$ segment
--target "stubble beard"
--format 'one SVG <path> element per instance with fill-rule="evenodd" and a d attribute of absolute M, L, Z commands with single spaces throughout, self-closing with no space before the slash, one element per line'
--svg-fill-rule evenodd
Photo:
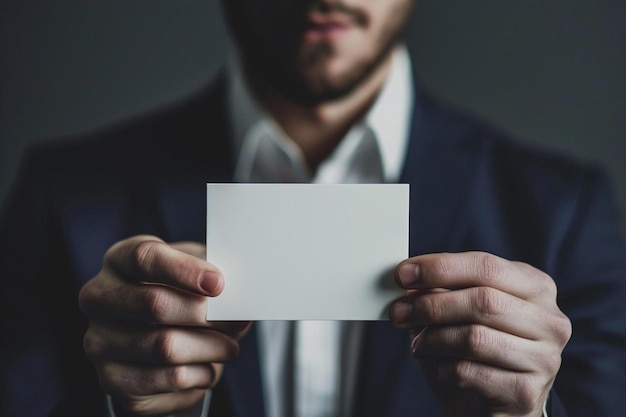
<path fill-rule="evenodd" d="M 265 65 L 261 60 L 257 62 L 250 62 L 251 67 L 246 73 L 251 74 L 256 74 L 257 80 L 265 84 L 272 90 L 288 100 L 304 106 L 315 106 L 322 103 L 340 99 L 351 93 L 369 78 L 385 60 L 398 41 L 399 36 L 393 36 L 388 39 L 381 49 L 373 56 L 365 57 L 353 65 L 350 71 L 345 71 L 340 74 L 329 74 L 326 67 L 328 60 L 332 59 L 336 52 L 332 45 L 325 43 L 303 46 L 295 54 L 295 59 L 291 62 L 285 62 L 283 57 L 277 57 L 272 65 L 272 58 L 265 57 Z"/>

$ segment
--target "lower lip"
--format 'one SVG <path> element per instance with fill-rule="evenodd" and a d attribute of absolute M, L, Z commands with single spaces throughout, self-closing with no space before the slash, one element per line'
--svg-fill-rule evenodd
<path fill-rule="evenodd" d="M 337 39 L 343 35 L 348 30 L 348 26 L 334 25 L 329 25 L 325 26 L 314 26 L 307 29 L 303 31 L 302 36 L 302 40 L 309 42 L 328 41 L 332 41 Z"/>

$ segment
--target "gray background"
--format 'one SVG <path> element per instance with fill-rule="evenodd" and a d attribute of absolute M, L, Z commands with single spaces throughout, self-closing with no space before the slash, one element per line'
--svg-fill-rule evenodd
<path fill-rule="evenodd" d="M 537 0 L 515 1 L 419 0 L 407 35 L 417 74 L 428 87 L 449 102 L 462 106 L 524 140 L 605 166 L 613 177 L 623 213 L 626 204 L 626 1 L 622 0 Z M 22 151 L 32 141 L 49 140 L 95 128 L 186 94 L 208 80 L 226 56 L 230 46 L 217 0 L 97 0 L 85 1 L 3 0 L 0 4 L 0 204 L 13 178 Z"/>

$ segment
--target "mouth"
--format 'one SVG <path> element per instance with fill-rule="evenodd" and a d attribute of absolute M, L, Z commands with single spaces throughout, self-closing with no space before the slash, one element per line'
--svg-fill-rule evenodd
<path fill-rule="evenodd" d="M 350 30 L 356 28 L 357 22 L 350 16 L 343 13 L 328 13 L 311 12 L 306 17 L 301 34 L 301 39 L 306 42 L 335 41 Z"/>

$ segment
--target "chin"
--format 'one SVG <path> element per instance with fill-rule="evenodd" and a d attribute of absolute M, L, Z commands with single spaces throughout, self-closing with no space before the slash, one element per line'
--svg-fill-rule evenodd
<path fill-rule="evenodd" d="M 308 71 L 307 73 L 296 75 L 287 83 L 285 79 L 281 80 L 281 85 L 277 89 L 290 99 L 303 104 L 311 105 L 320 104 L 320 103 L 340 99 L 348 95 L 360 84 L 362 77 L 357 76 L 358 74 L 354 72 L 342 73 L 335 73 L 324 71 Z"/>

